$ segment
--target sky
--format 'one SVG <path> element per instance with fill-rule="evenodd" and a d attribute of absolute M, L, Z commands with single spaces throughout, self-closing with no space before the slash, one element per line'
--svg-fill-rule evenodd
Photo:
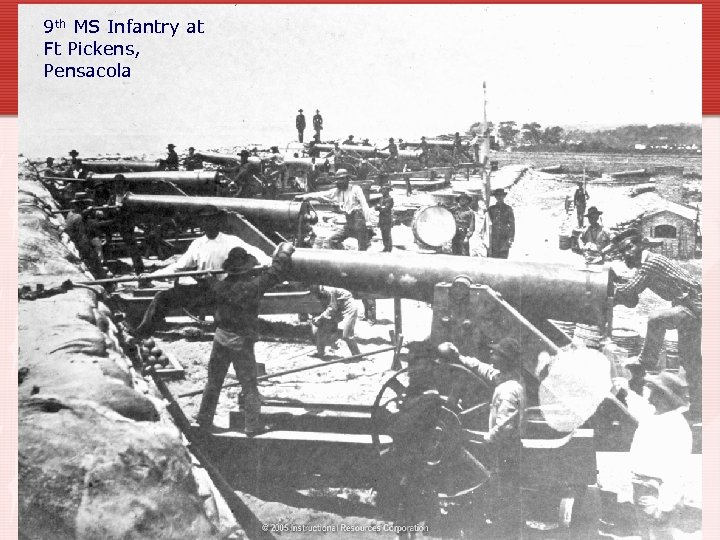
<path fill-rule="evenodd" d="M 20 151 L 29 156 L 64 155 L 73 147 L 86 156 L 105 153 L 162 154 L 170 141 L 182 152 L 190 145 L 204 149 L 256 144 L 284 146 L 296 138 L 295 115 L 303 107 L 309 125 L 317 108 L 326 120 L 322 139 L 341 139 L 350 134 L 380 142 L 390 137 L 410 139 L 464 130 L 483 117 L 483 80 L 487 83 L 487 112 L 489 121 L 539 122 L 542 126 L 560 125 L 587 126 L 701 122 L 701 5 L 58 5 L 19 5 L 19 105 Z M 49 41 L 133 45 L 139 58 L 44 55 L 44 42 Z M 130 66 L 130 79 L 45 78 L 44 65 L 116 65 Z M 179 22 L 181 30 L 173 37 L 167 34 L 107 34 L 106 19 Z M 73 19 L 100 19 L 102 31 L 95 35 L 72 32 Z M 69 27 L 45 34 L 44 20 L 64 19 Z M 203 20 L 205 33 L 190 35 L 183 31 L 188 22 Z"/>

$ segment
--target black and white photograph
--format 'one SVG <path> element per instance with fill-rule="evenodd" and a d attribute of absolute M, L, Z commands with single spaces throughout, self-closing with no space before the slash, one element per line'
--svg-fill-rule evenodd
<path fill-rule="evenodd" d="M 18 533 L 21 540 L 250 539 L 700 540 L 702 536 L 702 5 L 461 5 L 297 4 L 59 5 L 19 5 L 18 306 Z"/>

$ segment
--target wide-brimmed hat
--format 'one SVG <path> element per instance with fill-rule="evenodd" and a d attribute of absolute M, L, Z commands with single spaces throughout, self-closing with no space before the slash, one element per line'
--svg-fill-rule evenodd
<path fill-rule="evenodd" d="M 505 189 L 503 188 L 497 188 L 491 191 L 491 195 L 494 196 L 502 195 L 503 196 L 507 195 L 507 193 Z"/>
<path fill-rule="evenodd" d="M 173 144 L 168 144 L 167 147 L 168 149 L 175 148 L 175 145 Z"/>
<path fill-rule="evenodd" d="M 387 183 L 380 186 L 380 191 L 391 191 L 393 188 L 391 184 Z"/>
<path fill-rule="evenodd" d="M 634 228 L 630 228 L 621 232 L 615 236 L 612 240 L 612 245 L 618 248 L 625 244 L 628 241 L 637 241 L 642 240 L 643 236 L 640 230 Z"/>
<path fill-rule="evenodd" d="M 303 109 L 299 109 L 298 112 L 302 113 L 303 111 Z"/>
<path fill-rule="evenodd" d="M 232 270 L 233 268 L 245 266 L 251 264 L 255 265 L 259 263 L 255 257 L 247 252 L 244 248 L 238 246 L 231 249 L 228 254 L 227 258 L 222 265 L 222 269 L 228 271 Z"/>
<path fill-rule="evenodd" d="M 490 345 L 490 349 L 510 360 L 514 362 L 518 362 L 521 354 L 521 347 L 517 340 L 513 338 L 506 337 L 496 344 Z"/>
<path fill-rule="evenodd" d="M 349 175 L 348 171 L 345 169 L 341 169 L 343 168 L 336 170 L 335 174 L 335 178 L 341 178 L 348 177 Z"/>
<path fill-rule="evenodd" d="M 602 215 L 603 213 L 602 211 L 598 210 L 598 208 L 594 206 L 591 206 L 588 210 L 586 215 L 585 216 L 585 217 L 589 217 L 592 215 Z"/>
<path fill-rule="evenodd" d="M 79 152 L 77 150 L 73 149 L 69 152 L 69 155 L 74 156 L 80 155 L 79 154 Z"/>
<path fill-rule="evenodd" d="M 197 213 L 198 217 L 214 217 L 222 215 L 223 211 L 212 205 L 208 205 L 199 209 Z"/>
<path fill-rule="evenodd" d="M 462 191 L 456 194 L 456 198 L 459 202 L 460 199 L 467 198 L 468 200 L 472 200 L 472 195 L 469 193 L 465 191 Z"/>
<path fill-rule="evenodd" d="M 687 407 L 689 404 L 688 383 L 679 375 L 665 370 L 656 375 L 645 375 L 645 383 L 661 391 L 678 407 Z"/>

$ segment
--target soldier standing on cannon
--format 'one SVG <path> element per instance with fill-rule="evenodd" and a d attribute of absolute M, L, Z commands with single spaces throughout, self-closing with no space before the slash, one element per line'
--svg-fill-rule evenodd
<path fill-rule="evenodd" d="M 220 270 L 231 249 L 235 247 L 242 247 L 262 261 L 267 257 L 257 249 L 246 244 L 238 237 L 220 232 L 224 213 L 211 205 L 200 210 L 198 214 L 204 235 L 193 241 L 187 251 L 174 263 L 153 273 L 143 276 L 149 279 L 154 275 L 189 269 L 206 270 Z M 138 337 L 145 337 L 151 335 L 155 328 L 173 308 L 183 307 L 190 308 L 206 306 L 210 297 L 212 286 L 216 279 L 217 278 L 197 279 L 195 285 L 177 285 L 172 288 L 157 293 L 145 313 L 142 322 L 132 333 Z"/>
<path fill-rule="evenodd" d="M 509 254 L 509 250 L 514 242 L 515 230 L 515 221 L 513 209 L 504 202 L 506 194 L 505 189 L 499 188 L 492 191 L 491 195 L 495 197 L 497 202 L 488 208 L 488 217 L 491 223 L 490 248 L 489 257 L 507 259 Z"/>
<path fill-rule="evenodd" d="M 452 208 L 452 213 L 455 219 L 456 228 L 456 232 L 452 240 L 452 254 L 459 255 L 469 256 L 469 240 L 472 236 L 475 230 L 475 213 L 470 207 L 471 199 L 470 195 L 466 193 L 460 193 L 457 197 L 457 205 Z"/>
<path fill-rule="evenodd" d="M 303 113 L 303 109 L 299 109 L 296 118 L 296 127 L 298 134 L 298 142 L 303 143 L 304 133 L 306 126 L 306 121 L 305 117 Z"/>
<path fill-rule="evenodd" d="M 315 132 L 314 138 L 316 142 L 320 142 L 320 133 L 323 128 L 323 118 L 320 112 L 317 108 L 316 113 L 313 117 L 313 128 Z"/>
<path fill-rule="evenodd" d="M 283 273 L 288 270 L 294 247 L 288 243 L 283 243 L 278 248 L 270 268 L 248 280 L 248 274 L 259 261 L 240 247 L 232 248 L 221 268 L 229 273 L 227 278 L 214 284 L 211 289 L 216 305 L 214 318 L 217 326 L 208 367 L 208 378 L 202 397 L 197 418 L 199 426 L 206 431 L 212 429 L 214 417 L 223 383 L 231 363 L 242 389 L 238 397 L 239 405 L 245 416 L 245 434 L 250 437 L 268 431 L 270 427 L 261 424 L 261 400 L 257 385 L 257 369 L 254 351 L 254 345 L 258 337 L 257 325 L 260 300 L 265 292 L 279 282 Z"/>
<path fill-rule="evenodd" d="M 641 386 L 645 370 L 655 370 L 658 366 L 659 355 L 667 329 L 678 329 L 678 351 L 681 363 L 685 370 L 691 398 L 691 413 L 700 418 L 702 409 L 702 366 L 701 343 L 702 319 L 702 285 L 675 262 L 660 254 L 653 253 L 645 249 L 643 236 L 638 229 L 629 229 L 614 237 L 613 243 L 628 267 L 637 269 L 629 281 L 619 283 L 615 290 L 615 302 L 632 308 L 637 306 L 640 292 L 649 289 L 664 300 L 671 302 L 671 306 L 657 309 L 649 314 L 645 341 L 631 380 L 631 388 L 638 390 Z"/>
<path fill-rule="evenodd" d="M 78 159 L 77 155 L 78 156 L 79 155 L 78 151 L 74 149 L 73 149 L 69 152 L 70 158 L 71 156 L 70 163 L 72 167 Z"/>

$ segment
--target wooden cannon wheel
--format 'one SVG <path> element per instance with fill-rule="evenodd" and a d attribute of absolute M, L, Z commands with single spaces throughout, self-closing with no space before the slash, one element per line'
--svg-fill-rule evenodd
<path fill-rule="evenodd" d="M 381 463 L 382 476 L 378 490 L 378 506 L 392 514 L 397 514 L 404 501 L 420 493 L 425 500 L 432 499 L 436 508 L 443 504 L 463 504 L 486 485 L 491 477 L 491 460 L 478 443 L 478 431 L 486 431 L 488 423 L 489 400 L 492 394 L 485 382 L 465 367 L 457 364 L 427 362 L 421 366 L 403 369 L 386 381 L 379 391 L 372 408 L 372 440 Z"/>

